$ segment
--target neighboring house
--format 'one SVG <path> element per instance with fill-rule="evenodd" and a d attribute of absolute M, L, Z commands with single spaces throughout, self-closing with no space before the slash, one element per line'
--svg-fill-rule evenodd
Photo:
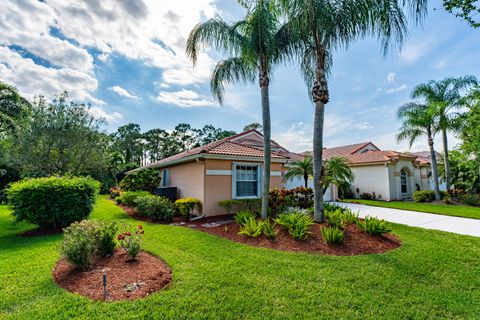
<path fill-rule="evenodd" d="M 167 186 L 177 187 L 178 198 L 193 197 L 201 200 L 203 215 L 208 216 L 221 215 L 227 213 L 217 205 L 217 201 L 229 199 L 245 199 L 258 198 L 262 195 L 263 157 L 263 136 L 257 130 L 251 130 L 190 150 L 189 150 L 147 165 L 136 170 L 144 168 L 158 168 L 162 177 L 162 186 Z M 282 177 L 285 170 L 284 166 L 289 160 L 292 154 L 272 140 L 270 187 L 282 189 L 283 185 Z"/>
<path fill-rule="evenodd" d="M 413 194 L 417 190 L 428 190 L 432 189 L 430 157 L 422 153 L 417 154 L 392 151 L 382 151 L 371 142 L 360 143 L 332 148 L 323 148 L 323 158 L 327 159 L 334 156 L 343 157 L 349 162 L 355 177 L 350 189 L 355 198 L 359 198 L 362 193 L 367 193 L 374 194 L 377 199 L 386 200 L 398 200 L 411 199 Z M 333 198 L 337 198 L 337 191 L 335 187 L 331 187 L 329 191 L 332 194 Z M 287 188 L 296 186 L 291 182 L 287 182 Z M 312 152 L 305 152 L 301 154 L 305 156 L 310 156 Z"/>

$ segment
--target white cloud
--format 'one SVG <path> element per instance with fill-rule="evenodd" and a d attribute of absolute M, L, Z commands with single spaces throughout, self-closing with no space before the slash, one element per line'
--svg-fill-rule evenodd
<path fill-rule="evenodd" d="M 368 130 L 373 128 L 369 123 L 368 121 L 364 121 L 364 122 L 359 123 L 355 125 L 355 128 L 359 130 Z"/>
<path fill-rule="evenodd" d="M 109 89 L 121 96 L 133 99 L 137 99 L 138 97 L 130 93 L 125 89 L 119 86 L 114 86 L 110 88 Z"/>
<path fill-rule="evenodd" d="M 312 150 L 313 146 L 312 142 L 313 138 L 312 133 L 312 126 L 304 124 L 303 122 L 299 122 L 290 126 L 287 130 L 283 130 L 280 132 L 274 133 L 274 140 L 288 150 L 294 152 L 301 152 L 309 150 Z"/>
<path fill-rule="evenodd" d="M 402 85 L 398 87 L 387 90 L 385 91 L 388 93 L 394 93 L 406 90 L 409 87 L 405 84 Z"/>
<path fill-rule="evenodd" d="M 211 106 L 215 106 L 215 103 L 211 100 L 206 99 L 205 97 L 198 94 L 198 93 L 191 90 L 182 89 L 181 91 L 171 92 L 162 92 L 157 96 L 156 101 L 180 107 L 186 107 L 186 108 L 190 107 Z"/>
<path fill-rule="evenodd" d="M 101 108 L 97 107 L 93 107 L 89 109 L 90 114 L 97 118 L 104 119 L 109 122 L 114 122 L 121 119 L 123 116 L 122 114 L 118 112 L 108 113 L 104 110 Z"/>
<path fill-rule="evenodd" d="M 396 78 L 396 73 L 392 72 L 390 72 L 387 76 L 387 81 L 390 83 L 394 82 Z"/>
<path fill-rule="evenodd" d="M 417 40 L 408 42 L 402 50 L 400 54 L 400 58 L 406 62 L 411 63 L 415 62 L 422 57 L 430 53 L 439 43 L 439 38 L 435 36 L 430 38 L 422 37 L 422 39 Z"/>

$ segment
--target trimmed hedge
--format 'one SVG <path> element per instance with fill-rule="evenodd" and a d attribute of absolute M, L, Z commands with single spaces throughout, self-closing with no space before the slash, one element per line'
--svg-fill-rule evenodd
<path fill-rule="evenodd" d="M 165 222 L 169 222 L 172 221 L 175 212 L 174 205 L 170 200 L 164 197 L 153 195 L 145 195 L 145 196 L 136 197 L 135 201 L 137 210 L 139 215 L 150 217 L 153 219 Z"/>
<path fill-rule="evenodd" d="M 120 196 L 116 197 L 117 202 L 129 207 L 135 207 L 137 198 L 151 195 L 151 193 L 147 191 L 128 191 L 126 192 L 122 192 L 121 191 Z"/>
<path fill-rule="evenodd" d="M 63 228 L 68 226 L 75 221 L 80 221 L 87 218 L 93 209 L 94 204 L 100 188 L 100 183 L 92 178 L 84 177 L 49 177 L 47 178 L 38 178 L 28 179 L 13 183 L 7 190 L 7 195 L 8 201 L 13 210 L 12 214 L 16 219 L 16 221 L 26 221 L 36 225 L 40 228 Z"/>
<path fill-rule="evenodd" d="M 142 169 L 128 174 L 124 177 L 120 183 L 120 188 L 124 191 L 138 191 L 143 190 L 152 193 L 160 186 L 161 179 L 159 170 L 154 168 L 150 168 L 146 169 Z"/>
<path fill-rule="evenodd" d="M 420 191 L 415 191 L 413 194 L 413 200 L 416 202 L 431 202 L 435 200 L 435 194 L 434 190 L 422 190 Z M 441 197 L 442 200 L 444 198 L 446 193 L 444 191 L 440 191 Z"/>

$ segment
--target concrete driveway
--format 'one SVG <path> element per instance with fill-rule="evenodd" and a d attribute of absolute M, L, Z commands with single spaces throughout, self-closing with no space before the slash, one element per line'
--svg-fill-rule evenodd
<path fill-rule="evenodd" d="M 355 212 L 359 212 L 359 216 L 363 218 L 367 216 L 372 216 L 391 222 L 427 229 L 431 229 L 445 231 L 460 234 L 480 237 L 480 219 L 473 219 L 447 216 L 435 214 L 412 211 L 370 206 L 359 204 L 335 202 L 335 204 L 350 208 Z"/>

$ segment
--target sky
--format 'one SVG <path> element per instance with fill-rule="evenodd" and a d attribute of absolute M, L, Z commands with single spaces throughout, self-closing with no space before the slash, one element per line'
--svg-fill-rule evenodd
<path fill-rule="evenodd" d="M 240 19 L 245 12 L 235 0 L 163 0 L 107 1 L 85 0 L 69 1 L 3 0 L 0 4 L 0 80 L 15 86 L 23 95 L 30 99 L 37 95 L 52 96 L 67 89 L 72 100 L 91 103 L 91 114 L 107 120 L 106 131 L 113 132 L 119 126 L 132 122 L 140 124 L 143 132 L 153 128 L 172 129 L 180 122 L 186 122 L 197 128 L 209 124 L 239 133 L 246 124 L 261 121 L 260 91 L 257 83 L 250 85 L 237 84 L 226 88 L 224 105 L 220 106 L 212 97 L 209 86 L 209 76 L 216 63 L 224 57 L 220 53 L 204 47 L 194 68 L 185 54 L 185 41 L 195 24 L 217 15 L 230 22 Z M 400 50 L 393 50 L 385 57 L 378 41 L 370 38 L 359 40 L 346 50 L 339 50 L 334 53 L 332 70 L 329 76 L 330 101 L 326 107 L 324 145 L 330 147 L 368 141 L 385 150 L 416 151 L 427 149 L 426 139 L 421 139 L 410 148 L 406 142 L 397 143 L 395 137 L 401 124 L 396 117 L 397 108 L 410 99 L 410 92 L 417 84 L 430 80 L 440 80 L 445 77 L 471 74 L 480 78 L 480 29 L 471 29 L 467 23 L 444 11 L 440 1 L 430 1 L 428 16 L 421 27 L 410 26 L 409 36 Z M 282 65 L 275 69 L 270 84 L 272 138 L 289 150 L 299 152 L 312 149 L 312 126 L 314 109 L 299 71 L 295 65 Z M 459 140 L 451 136 L 451 146 Z M 440 148 L 440 139 L 436 138 L 437 148 Z"/>

